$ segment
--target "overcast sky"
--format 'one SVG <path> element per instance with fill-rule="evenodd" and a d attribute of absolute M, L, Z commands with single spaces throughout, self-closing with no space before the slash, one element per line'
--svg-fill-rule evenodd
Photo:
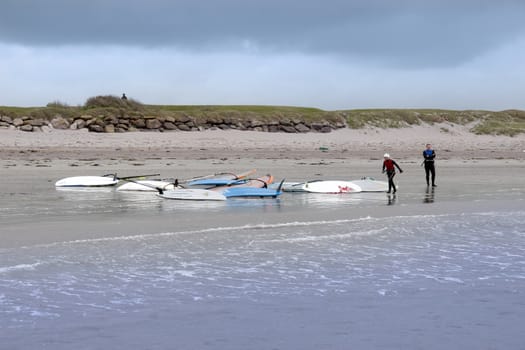
<path fill-rule="evenodd" d="M 80 106 L 91 96 L 123 93 L 147 104 L 244 104 L 309 106 L 328 110 L 362 108 L 431 108 L 500 110 L 514 108 L 525 110 L 525 1 L 519 0 L 211 0 L 0 0 L 0 105 L 19 106 L 41 106 L 53 101 Z"/>

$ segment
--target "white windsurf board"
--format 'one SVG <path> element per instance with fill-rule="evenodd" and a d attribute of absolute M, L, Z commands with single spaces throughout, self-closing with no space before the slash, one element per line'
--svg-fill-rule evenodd
<path fill-rule="evenodd" d="M 325 181 L 321 181 L 307 182 L 303 185 L 302 189 L 308 192 L 319 193 L 356 193 L 362 191 L 360 187 L 352 182 L 348 181 L 329 180 Z"/>
<path fill-rule="evenodd" d="M 353 183 L 359 186 L 363 192 L 384 192 L 388 190 L 388 183 L 384 181 L 380 181 L 372 179 L 366 178 L 359 180 L 352 180 L 352 184 Z"/>
<path fill-rule="evenodd" d="M 114 186 L 120 181 L 113 176 L 75 176 L 73 177 L 69 177 L 58 180 L 55 184 L 56 187 L 93 187 Z"/>

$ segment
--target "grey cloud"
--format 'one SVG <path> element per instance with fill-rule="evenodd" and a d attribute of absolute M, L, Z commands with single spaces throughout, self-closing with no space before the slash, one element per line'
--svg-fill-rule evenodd
<path fill-rule="evenodd" d="M 208 0 L 154 0 L 150 1 L 130 0 L 46 0 L 3 0 L 0 5 L 0 42 L 32 46 L 91 45 L 115 45 L 145 47 L 171 47 L 191 51 L 223 51 L 256 50 L 263 53 L 298 53 L 360 58 L 403 67 L 452 66 L 461 64 L 525 34 L 525 23 L 522 19 L 525 8 L 525 2 L 506 0 L 496 2 L 487 0 L 442 1 L 390 0 L 333 0 L 315 1 L 293 0 Z"/>

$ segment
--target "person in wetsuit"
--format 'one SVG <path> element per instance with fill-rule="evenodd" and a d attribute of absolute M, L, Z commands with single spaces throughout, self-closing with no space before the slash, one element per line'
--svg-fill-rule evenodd
<path fill-rule="evenodd" d="M 436 187 L 435 180 L 435 170 L 434 159 L 436 155 L 434 150 L 432 148 L 431 144 L 426 144 L 426 148 L 423 152 L 424 162 L 425 171 L 426 175 L 426 180 L 427 186 L 430 186 L 430 175 L 431 173 L 431 177 L 432 187 Z"/>
<path fill-rule="evenodd" d="M 382 172 L 387 174 L 388 180 L 388 189 L 387 193 L 390 193 L 393 189 L 393 193 L 396 193 L 397 190 L 394 183 L 393 179 L 395 175 L 395 167 L 396 169 L 396 166 L 400 173 L 403 173 L 403 171 L 396 162 L 392 159 L 391 159 L 389 154 L 385 152 L 384 156 L 384 160 L 382 168 Z"/>

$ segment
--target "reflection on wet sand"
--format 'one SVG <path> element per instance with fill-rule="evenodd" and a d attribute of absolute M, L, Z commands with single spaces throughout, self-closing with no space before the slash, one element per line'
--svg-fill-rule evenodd
<path fill-rule="evenodd" d="M 435 197 L 435 187 L 427 187 L 425 193 L 423 200 L 423 203 L 434 203 Z"/>
<path fill-rule="evenodd" d="M 387 196 L 388 202 L 387 200 L 387 205 L 394 205 L 396 201 L 397 198 L 395 193 L 391 195 L 389 193 Z"/>

